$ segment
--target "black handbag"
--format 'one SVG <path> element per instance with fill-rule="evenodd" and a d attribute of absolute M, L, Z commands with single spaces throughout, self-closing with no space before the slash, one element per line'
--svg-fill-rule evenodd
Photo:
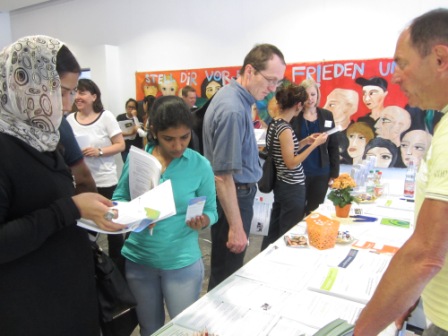
<path fill-rule="evenodd" d="M 272 156 L 272 152 L 274 139 L 274 135 L 271 135 L 270 143 L 269 143 L 267 155 L 263 164 L 262 171 L 263 169 L 263 174 L 261 178 L 258 182 L 258 188 L 260 192 L 265 193 L 270 193 L 274 188 L 276 180 L 276 169 L 274 159 Z M 271 122 L 268 127 L 266 134 L 266 139 L 270 131 L 271 125 L 272 127 L 273 122 Z"/>
<path fill-rule="evenodd" d="M 96 242 L 92 242 L 92 247 L 94 260 L 97 291 L 100 316 L 102 322 L 109 322 L 119 317 L 128 312 L 137 305 L 136 300 L 131 291 L 124 277 L 114 262 L 100 247 Z"/>

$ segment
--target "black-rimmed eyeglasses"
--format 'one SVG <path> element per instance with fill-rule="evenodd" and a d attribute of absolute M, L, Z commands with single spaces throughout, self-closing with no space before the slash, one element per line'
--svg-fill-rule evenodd
<path fill-rule="evenodd" d="M 269 86 L 278 88 L 279 87 L 283 84 L 283 79 L 279 80 L 273 78 L 269 78 L 267 77 L 259 70 L 254 66 L 252 65 L 253 68 L 267 81 L 268 85 Z"/>

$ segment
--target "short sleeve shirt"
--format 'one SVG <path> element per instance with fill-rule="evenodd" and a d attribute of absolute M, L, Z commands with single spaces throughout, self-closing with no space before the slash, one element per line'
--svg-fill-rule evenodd
<path fill-rule="evenodd" d="M 446 144 L 448 140 L 448 105 L 443 110 L 444 115 L 438 124 L 432 140 L 431 146 L 426 155 L 425 159 L 421 161 L 420 167 L 417 176 L 416 209 L 415 213 L 417 217 L 424 199 L 427 198 L 448 202 L 448 156 L 446 150 Z M 423 303 L 425 314 L 430 321 L 444 330 L 448 330 L 448 258 L 445 258 L 445 262 L 441 270 L 428 284 L 422 293 Z"/>
<path fill-rule="evenodd" d="M 261 178 L 262 172 L 258 154 L 258 149 L 254 133 L 251 112 L 251 107 L 255 102 L 254 97 L 234 79 L 231 83 L 225 86 L 217 92 L 206 112 L 204 117 L 203 132 L 203 136 L 204 154 L 211 163 L 215 175 L 232 173 L 236 183 L 255 183 Z"/>
<path fill-rule="evenodd" d="M 110 139 L 121 132 L 118 122 L 113 114 L 109 111 L 105 109 L 95 121 L 87 125 L 80 124 L 76 119 L 76 113 L 70 114 L 67 119 L 71 126 L 75 135 L 75 136 L 86 135 L 89 137 L 90 147 L 100 148 L 109 147 L 112 143 Z M 110 187 L 117 184 L 118 181 L 117 172 L 115 161 L 115 157 L 113 156 L 91 157 L 85 157 L 85 161 L 91 172 L 97 186 L 98 187 Z"/>

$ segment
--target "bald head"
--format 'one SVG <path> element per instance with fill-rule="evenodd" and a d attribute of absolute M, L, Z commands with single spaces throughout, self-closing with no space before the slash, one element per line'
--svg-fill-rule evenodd
<path fill-rule="evenodd" d="M 400 135 L 411 127 L 411 117 L 408 111 L 398 106 L 388 106 L 381 112 L 380 117 L 375 124 L 375 130 L 378 136 L 387 139 L 391 140 L 396 146 L 400 146 Z"/>
<path fill-rule="evenodd" d="M 335 88 L 327 97 L 326 104 L 325 102 L 324 108 L 332 112 L 334 118 L 335 124 L 340 126 L 344 129 L 346 129 L 350 123 L 350 117 L 356 112 L 358 108 L 359 98 L 358 93 L 354 90 L 349 89 Z"/>

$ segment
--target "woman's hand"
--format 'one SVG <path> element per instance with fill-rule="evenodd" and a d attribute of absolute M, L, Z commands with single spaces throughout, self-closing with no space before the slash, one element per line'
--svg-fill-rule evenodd
<path fill-rule="evenodd" d="M 200 230 L 208 226 L 210 221 L 208 217 L 209 216 L 203 215 L 199 216 L 197 216 L 193 218 L 192 218 L 186 222 L 188 226 L 192 229 L 196 230 Z"/>
<path fill-rule="evenodd" d="M 100 152 L 99 148 L 91 147 L 87 147 L 83 149 L 82 148 L 82 152 L 84 156 L 89 157 L 98 157 L 100 156 Z"/>
<path fill-rule="evenodd" d="M 328 134 L 324 132 L 322 133 L 314 133 L 309 136 L 306 138 L 308 146 L 314 144 L 316 147 L 326 142 L 328 135 Z"/>
<path fill-rule="evenodd" d="M 314 133 L 310 135 L 304 139 L 305 145 L 310 145 L 314 143 L 316 139 L 321 133 Z"/>
<path fill-rule="evenodd" d="M 89 219 L 95 222 L 101 229 L 112 232 L 117 231 L 123 229 L 123 225 L 117 224 L 112 222 L 112 220 L 108 219 L 106 215 L 114 205 L 114 203 L 108 199 L 97 193 L 82 193 L 72 197 L 73 201 L 79 210 L 82 218 Z M 115 210 L 113 218 L 117 218 L 118 214 Z"/>

